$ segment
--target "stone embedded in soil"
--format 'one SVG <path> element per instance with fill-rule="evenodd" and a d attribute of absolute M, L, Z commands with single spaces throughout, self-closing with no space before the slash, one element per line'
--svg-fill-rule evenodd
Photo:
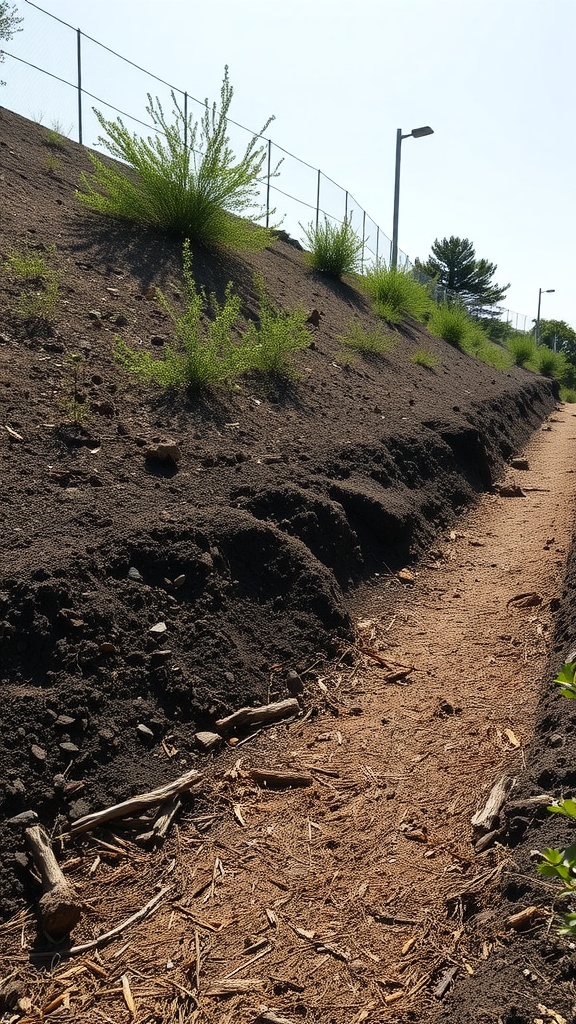
<path fill-rule="evenodd" d="M 178 589 L 182 587 L 185 583 L 187 578 L 185 574 L 181 574 L 175 578 L 173 582 L 173 586 Z"/>
<path fill-rule="evenodd" d="M 154 734 L 144 723 L 139 723 L 136 728 L 137 735 L 140 740 L 148 745 L 154 742 Z"/>
<path fill-rule="evenodd" d="M 27 826 L 35 823 L 38 819 L 38 814 L 32 810 L 27 810 L 9 819 L 7 823 L 12 825 L 23 826 Z"/>
<path fill-rule="evenodd" d="M 61 743 L 60 742 L 59 747 L 62 752 L 70 756 L 76 756 L 79 752 L 79 747 L 75 744 L 69 741 L 65 741 Z"/>
<path fill-rule="evenodd" d="M 138 569 L 134 567 L 130 567 L 128 571 L 128 578 L 134 581 L 140 582 L 144 580 L 141 574 Z"/>
<path fill-rule="evenodd" d="M 153 636 L 160 636 L 164 634 L 167 630 L 167 626 L 165 622 L 161 621 L 150 628 L 149 631 Z"/>
<path fill-rule="evenodd" d="M 33 744 L 30 751 L 31 756 L 37 763 L 42 765 L 46 763 L 47 757 L 46 751 L 37 744 Z"/>
<path fill-rule="evenodd" d="M 529 470 L 529 463 L 527 458 L 521 457 L 513 457 L 510 461 L 511 467 L 518 470 Z"/>
<path fill-rule="evenodd" d="M 512 483 L 502 485 L 497 488 L 498 494 L 502 497 L 512 498 L 513 497 L 524 497 L 525 495 L 520 486 Z"/>
<path fill-rule="evenodd" d="M 181 459 L 181 453 L 178 445 L 171 438 L 164 441 L 149 444 L 145 452 L 145 458 L 150 461 L 157 461 L 167 463 L 171 463 L 176 467 Z"/>
<path fill-rule="evenodd" d="M 56 727 L 63 728 L 68 728 L 74 725 L 76 721 L 76 719 L 68 715 L 60 714 L 54 723 Z"/>
<path fill-rule="evenodd" d="M 222 737 L 218 734 L 208 731 L 201 731 L 196 733 L 195 738 L 195 742 L 200 749 L 207 752 L 216 749 L 222 742 Z"/>

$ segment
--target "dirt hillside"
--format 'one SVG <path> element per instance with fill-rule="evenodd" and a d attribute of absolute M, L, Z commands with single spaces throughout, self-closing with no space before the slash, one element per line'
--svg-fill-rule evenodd
<path fill-rule="evenodd" d="M 296 672 L 306 688 L 315 684 L 354 642 L 353 610 L 365 585 L 414 563 L 470 504 L 504 474 L 505 462 L 519 451 L 556 404 L 553 384 L 522 369 L 499 372 L 454 350 L 413 322 L 396 330 L 387 356 L 344 359 L 339 338 L 354 323 L 379 326 L 364 297 L 349 283 L 335 284 L 307 269 L 299 249 L 284 238 L 259 255 L 193 252 L 196 283 L 222 296 L 229 280 L 241 296 L 247 322 L 258 315 L 254 273 L 262 274 L 269 297 L 281 307 L 319 311 L 319 326 L 310 325 L 310 347 L 296 359 L 297 379 L 282 388 L 251 379 L 236 390 L 195 398 L 137 384 L 115 363 L 111 349 L 117 336 L 158 354 L 170 337 L 170 321 L 156 299 L 160 288 L 177 309 L 182 293 L 180 246 L 160 236 L 87 216 L 74 196 L 81 172 L 90 166 L 84 150 L 68 140 L 56 149 L 42 127 L 0 108 L 0 257 L 25 249 L 40 252 L 60 275 L 53 328 L 35 332 L 16 314 L 24 284 L 5 267 L 0 275 L 0 455 L 2 462 L 2 577 L 0 581 L 0 682 L 3 706 L 0 728 L 2 843 L 1 912 L 6 919 L 33 897 L 29 875 L 22 862 L 22 825 L 9 820 L 31 809 L 49 829 L 63 829 L 84 814 L 167 781 L 166 749 L 177 751 L 170 775 L 212 764 L 195 735 L 241 706 L 265 704 L 289 696 Z M 568 642 L 575 611 L 569 581 L 560 613 L 556 658 Z M 178 461 L 167 465 L 152 457 L 160 441 L 178 446 Z M 422 347 L 437 357 L 435 370 L 416 365 L 410 357 Z M 563 712 L 555 707 L 553 726 L 546 708 L 542 729 L 558 733 Z M 71 397 L 83 407 L 80 426 L 71 415 Z"/>

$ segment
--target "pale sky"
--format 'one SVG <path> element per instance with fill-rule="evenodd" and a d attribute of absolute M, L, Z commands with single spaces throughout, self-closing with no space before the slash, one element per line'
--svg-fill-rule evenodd
<path fill-rule="evenodd" d="M 576 95 L 576 0 L 310 0 L 77 0 L 44 0 L 43 8 L 197 99 L 218 99 L 225 63 L 235 92 L 230 117 L 257 132 L 271 113 L 276 117 L 265 136 L 324 173 L 349 192 L 388 237 L 392 232 L 396 132 L 430 124 L 435 134 L 421 139 L 407 138 L 402 145 L 399 246 L 411 259 L 428 257 L 434 238 L 455 235 L 471 239 L 479 256 L 497 264 L 496 283 L 511 285 L 504 304 L 531 320 L 536 317 L 539 288 L 556 291 L 542 296 L 542 317 L 565 320 L 576 327 L 576 286 L 573 253 L 576 216 L 574 104 Z M 78 137 L 75 92 L 6 57 L 1 75 L 9 84 L 0 90 L 1 105 Z M 165 110 L 170 108 L 169 91 L 83 40 L 83 87 L 128 113 L 143 117 L 146 91 L 161 96 Z M 70 81 L 76 81 L 76 35 L 21 0 L 16 2 L 25 29 L 3 48 Z M 300 199 L 316 204 L 316 175 L 287 158 L 276 185 Z M 309 223 L 312 212 L 277 194 L 275 202 L 291 234 L 299 236 L 298 222 Z M 322 181 L 321 206 L 335 216 L 344 217 L 344 194 Z M 85 143 L 94 144 L 98 130 L 85 100 Z M 234 128 L 232 142 L 239 152 L 249 137 Z M 361 228 L 361 216 L 350 201 L 354 227 Z"/>

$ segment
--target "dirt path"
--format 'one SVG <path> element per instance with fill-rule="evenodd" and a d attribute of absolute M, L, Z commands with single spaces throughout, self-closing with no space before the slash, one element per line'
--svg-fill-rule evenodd
<path fill-rule="evenodd" d="M 370 653 L 316 683 L 315 696 L 328 710 L 319 718 L 267 731 L 259 740 L 237 749 L 237 763 L 209 800 L 217 805 L 217 821 L 206 834 L 183 832 L 154 858 L 130 846 L 128 857 L 107 863 L 96 843 L 70 868 L 84 881 L 98 851 L 103 856 L 90 881 L 90 926 L 98 932 L 126 917 L 153 896 L 155 884 L 174 884 L 173 897 L 153 918 L 92 958 L 72 976 L 65 964 L 36 996 L 40 1005 L 71 986 L 70 1002 L 85 1022 L 132 1019 L 120 979 L 127 974 L 140 1021 L 255 1022 L 261 1005 L 292 1022 L 424 1021 L 438 1003 L 433 991 L 449 969 L 472 974 L 479 960 L 491 956 L 499 925 L 485 912 L 472 929 L 461 922 L 475 913 L 475 892 L 490 886 L 506 856 L 499 848 L 473 853 L 470 818 L 502 772 L 520 772 L 532 731 L 551 623 L 550 600 L 559 595 L 573 522 L 576 461 L 576 410 L 565 405 L 534 438 L 526 453 L 530 469 L 512 474 L 524 497 L 485 496 L 405 584 L 389 578 L 364 594 L 358 611 L 358 648 L 414 670 L 405 680 L 390 683 L 387 672 Z M 276 793 L 257 790 L 244 773 L 247 766 L 273 764 L 310 771 L 315 784 L 302 790 Z M 246 983 L 245 991 L 222 998 L 211 985 L 221 979 Z M 540 601 L 520 608 L 514 597 L 533 593 Z M 26 949 L 14 964 L 26 962 Z"/>

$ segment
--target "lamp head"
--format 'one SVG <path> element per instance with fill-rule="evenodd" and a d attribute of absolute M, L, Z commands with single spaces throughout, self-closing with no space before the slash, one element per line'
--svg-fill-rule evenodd
<path fill-rule="evenodd" d="M 413 129 L 411 133 L 412 137 L 418 138 L 433 134 L 433 129 L 429 126 L 424 126 L 419 128 Z"/>

